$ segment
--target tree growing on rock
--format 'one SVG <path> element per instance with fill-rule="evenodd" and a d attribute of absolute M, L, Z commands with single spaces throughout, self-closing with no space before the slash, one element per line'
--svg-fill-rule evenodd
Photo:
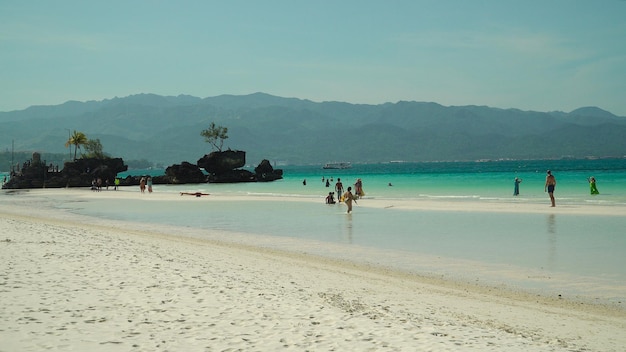
<path fill-rule="evenodd" d="M 210 143 L 217 151 L 221 152 L 223 146 L 224 140 L 228 139 L 228 128 L 222 126 L 216 125 L 213 121 L 208 129 L 202 130 L 201 135 L 205 137 L 205 142 Z"/>
<path fill-rule="evenodd" d="M 76 160 L 77 153 L 77 149 L 80 149 L 81 145 L 86 145 L 88 141 L 87 137 L 86 136 L 83 132 L 81 132 L 74 130 L 73 133 L 65 144 L 66 148 L 67 147 L 71 145 L 74 145 L 75 149 L 74 156 L 74 160 Z"/>
<path fill-rule="evenodd" d="M 101 143 L 100 139 L 89 139 L 85 144 L 85 148 L 88 153 L 87 152 L 87 157 L 101 159 L 103 159 L 107 157 L 106 153 L 103 152 L 103 147 Z"/>

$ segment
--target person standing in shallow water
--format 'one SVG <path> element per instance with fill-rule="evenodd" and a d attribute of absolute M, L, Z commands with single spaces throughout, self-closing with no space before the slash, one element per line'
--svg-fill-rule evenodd
<path fill-rule="evenodd" d="M 591 176 L 588 180 L 590 187 L 590 193 L 591 195 L 595 195 L 599 194 L 599 192 L 597 188 L 596 183 L 595 177 Z"/>
<path fill-rule="evenodd" d="M 520 195 L 519 194 L 519 184 L 523 181 L 520 178 L 516 177 L 514 181 L 514 191 L 513 195 L 516 196 Z"/>
<path fill-rule="evenodd" d="M 351 193 L 352 187 L 348 187 L 346 192 L 345 192 L 343 196 L 345 204 L 347 205 L 347 213 L 351 213 L 352 209 L 352 202 L 354 201 L 356 205 L 356 200 L 354 195 Z"/>
<path fill-rule="evenodd" d="M 343 201 L 341 200 L 341 196 L 343 195 L 343 185 L 340 178 L 339 179 L 338 177 L 337 182 L 335 185 L 335 191 L 338 197 L 339 197 L 339 201 Z"/>
<path fill-rule="evenodd" d="M 556 184 L 556 180 L 554 176 L 552 174 L 550 170 L 547 171 L 546 182 L 544 188 L 544 192 L 548 192 L 551 202 L 551 206 L 555 208 L 555 203 L 554 192 Z"/>
<path fill-rule="evenodd" d="M 359 177 L 355 183 L 355 194 L 356 198 L 360 198 L 364 196 L 364 194 L 362 186 L 362 181 Z"/>

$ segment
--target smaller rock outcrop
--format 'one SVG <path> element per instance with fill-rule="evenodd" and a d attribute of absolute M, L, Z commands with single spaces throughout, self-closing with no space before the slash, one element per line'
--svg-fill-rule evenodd
<path fill-rule="evenodd" d="M 281 169 L 274 170 L 274 169 L 268 159 L 264 159 L 255 169 L 256 180 L 260 182 L 264 182 L 273 181 L 278 179 L 282 179 L 283 173 Z"/>
<path fill-rule="evenodd" d="M 165 177 L 169 183 L 174 184 L 201 183 L 207 182 L 207 176 L 203 173 L 198 165 L 194 165 L 190 163 L 185 161 L 180 164 L 175 164 L 170 166 L 166 168 L 165 173 Z"/>

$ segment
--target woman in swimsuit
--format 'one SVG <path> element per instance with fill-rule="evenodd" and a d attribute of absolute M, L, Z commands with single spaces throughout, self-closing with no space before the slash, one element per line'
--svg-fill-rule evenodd
<path fill-rule="evenodd" d="M 350 187 L 348 187 L 346 192 L 344 194 L 344 201 L 347 206 L 347 213 L 351 213 L 352 209 L 352 202 L 354 201 L 356 205 L 356 199 L 352 193 L 351 190 L 353 189 Z"/>

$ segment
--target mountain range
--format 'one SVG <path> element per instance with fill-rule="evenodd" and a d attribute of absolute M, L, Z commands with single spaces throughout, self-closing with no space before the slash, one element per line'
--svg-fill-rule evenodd
<path fill-rule="evenodd" d="M 100 139 L 106 154 L 128 160 L 144 160 L 165 165 L 187 161 L 194 163 L 212 148 L 199 133 L 213 122 L 229 129 L 224 148 L 247 151 L 247 164 L 256 165 L 263 159 L 286 164 L 321 164 L 333 161 L 369 162 L 406 161 L 444 161 L 490 159 L 534 159 L 608 157 L 624 157 L 626 153 L 626 119 L 596 107 L 583 107 L 570 112 L 541 112 L 494 108 L 485 106 L 445 106 L 430 102 L 403 101 L 373 105 L 338 102 L 321 102 L 256 93 L 242 96 L 226 95 L 202 98 L 185 95 L 173 96 L 141 94 L 120 98 L 84 102 L 72 101 L 53 106 L 33 106 L 20 111 L 0 112 L 0 151 L 15 150 L 69 154 L 65 144 L 71 131 L 77 130 L 86 134 L 89 139 Z"/>

